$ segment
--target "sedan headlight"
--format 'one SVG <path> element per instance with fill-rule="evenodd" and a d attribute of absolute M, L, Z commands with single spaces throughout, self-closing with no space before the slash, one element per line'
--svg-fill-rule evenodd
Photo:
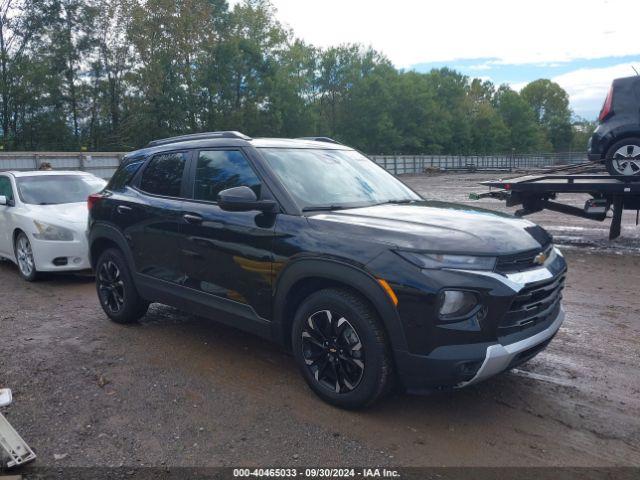
<path fill-rule="evenodd" d="M 429 253 L 418 253 L 402 251 L 397 251 L 397 253 L 406 260 L 421 268 L 428 269 L 443 269 L 480 270 L 493 270 L 496 263 L 496 257 L 473 256 Z"/>
<path fill-rule="evenodd" d="M 41 221 L 33 220 L 37 231 L 32 235 L 39 240 L 58 241 L 73 241 L 74 236 L 72 231 L 66 228 L 49 224 Z"/>

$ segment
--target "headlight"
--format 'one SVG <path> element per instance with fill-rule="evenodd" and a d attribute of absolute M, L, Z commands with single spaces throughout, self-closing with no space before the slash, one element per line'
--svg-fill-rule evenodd
<path fill-rule="evenodd" d="M 461 255 L 438 254 L 428 253 L 417 253 L 402 251 L 396 251 L 399 255 L 408 261 L 424 269 L 443 269 L 448 268 L 452 269 L 473 270 L 493 270 L 496 263 L 496 257 L 490 257 L 471 256 Z"/>
<path fill-rule="evenodd" d="M 74 237 L 72 231 L 63 227 L 61 227 L 34 220 L 34 224 L 37 230 L 38 231 L 33 234 L 35 238 L 42 240 L 57 241 L 72 241 Z"/>

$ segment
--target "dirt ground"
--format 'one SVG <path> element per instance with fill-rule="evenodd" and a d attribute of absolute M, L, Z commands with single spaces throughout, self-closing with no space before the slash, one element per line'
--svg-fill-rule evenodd
<path fill-rule="evenodd" d="M 324 404 L 309 391 L 288 355 L 256 337 L 155 304 L 141 325 L 121 326 L 109 322 L 99 307 L 91 277 L 57 276 L 31 285 L 21 281 L 13 264 L 0 261 L 0 385 L 13 388 L 14 404 L 2 411 L 36 452 L 39 467 L 98 466 L 342 466 L 640 466 L 640 296 L 638 292 L 640 273 L 640 228 L 626 227 L 619 242 L 607 242 L 607 225 L 544 212 L 531 218 L 549 229 L 564 248 L 570 268 L 565 296 L 566 322 L 547 350 L 519 369 L 463 390 L 424 397 L 395 395 L 365 412 L 345 412 Z M 495 175 L 446 175 L 404 179 L 428 198 L 465 202 L 469 192 L 483 190 L 476 182 Z M 502 208 L 499 201 L 468 202 L 495 209 Z"/>

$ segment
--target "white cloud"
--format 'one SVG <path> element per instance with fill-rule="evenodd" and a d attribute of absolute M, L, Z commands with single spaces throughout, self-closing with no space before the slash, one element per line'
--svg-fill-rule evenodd
<path fill-rule="evenodd" d="M 576 70 L 553 78 L 552 80 L 557 83 L 568 92 L 571 100 L 571 104 L 576 114 L 583 116 L 593 116 L 594 113 L 602 104 L 609 88 L 614 78 L 625 77 L 634 75 L 633 63 L 623 63 L 614 66 L 599 68 L 585 68 Z"/>
<path fill-rule="evenodd" d="M 508 64 L 564 62 L 579 58 L 593 58 L 639 54 L 637 30 L 621 19 L 640 18 L 640 2 L 636 0 L 538 0 L 534 2 L 511 0 L 449 0 L 444 2 L 419 0 L 299 0 L 270 0 L 278 10 L 278 18 L 291 27 L 298 36 L 316 45 L 324 47 L 349 42 L 357 42 L 372 46 L 386 54 L 396 66 L 404 68 L 417 63 L 465 58 L 498 58 Z"/>

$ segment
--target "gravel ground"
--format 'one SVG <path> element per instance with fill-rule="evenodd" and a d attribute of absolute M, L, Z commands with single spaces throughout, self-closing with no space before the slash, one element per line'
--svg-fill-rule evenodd
<path fill-rule="evenodd" d="M 156 304 L 138 326 L 119 326 L 108 321 L 99 306 L 91 277 L 57 276 L 31 285 L 21 281 L 13 264 L 0 261 L 0 385 L 13 388 L 14 404 L 2 411 L 37 453 L 37 467 L 243 466 L 376 465 L 403 466 L 640 466 L 640 297 L 637 292 L 640 269 L 640 229 L 625 227 L 621 240 L 607 242 L 607 225 L 543 212 L 531 218 L 549 229 L 565 249 L 570 268 L 565 297 L 566 323 L 548 349 L 521 368 L 464 390 L 422 397 L 397 394 L 364 412 L 344 412 L 322 403 L 307 388 L 289 356 L 260 338 Z M 483 190 L 476 182 L 494 176 L 477 174 L 403 178 L 428 198 L 465 202 L 469 192 Z M 497 200 L 468 203 L 505 210 Z"/>

